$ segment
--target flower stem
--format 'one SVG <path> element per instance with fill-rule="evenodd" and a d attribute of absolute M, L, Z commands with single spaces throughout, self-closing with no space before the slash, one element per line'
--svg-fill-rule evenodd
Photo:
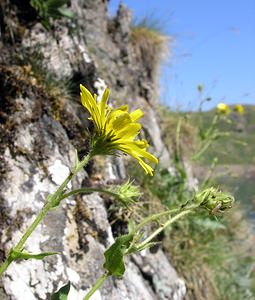
<path fill-rule="evenodd" d="M 100 288 L 103 283 L 107 278 L 109 276 L 110 276 L 109 272 L 107 272 L 103 274 L 96 282 L 91 289 L 83 299 L 84 300 L 88 300 L 96 291 L 96 290 Z"/>
<path fill-rule="evenodd" d="M 174 213 L 179 211 L 179 213 L 169 220 L 162 226 L 153 232 L 149 237 L 139 244 L 135 245 L 136 251 L 128 251 L 123 255 L 129 255 L 140 250 L 137 249 L 141 248 L 146 245 L 157 235 L 168 226 L 183 216 L 188 214 L 198 207 L 198 205 L 190 205 L 180 212 L 181 208 L 173 209 L 150 216 L 146 218 L 132 230 L 131 234 L 135 234 L 144 226 L 148 223 L 154 221 L 158 220 L 160 217 Z M 94 285 L 88 293 L 83 300 L 88 300 L 102 284 L 111 274 L 107 272 L 101 276 Z"/>
<path fill-rule="evenodd" d="M 215 132 L 216 126 L 219 120 L 219 116 L 220 115 L 216 114 L 213 119 L 210 126 L 206 132 L 205 135 L 205 140 L 200 142 L 199 145 L 198 149 L 194 155 L 192 157 L 192 161 L 195 161 L 199 159 L 202 154 L 206 151 L 213 141 L 213 135 Z"/>
<path fill-rule="evenodd" d="M 89 152 L 83 159 L 74 169 L 67 177 L 54 193 L 48 197 L 44 206 L 36 218 L 21 238 L 17 245 L 13 248 L 13 251 L 17 251 L 18 252 L 22 251 L 23 247 L 25 243 L 32 233 L 37 227 L 38 225 L 50 210 L 55 207 L 59 205 L 60 201 L 62 200 L 61 196 L 64 190 L 67 185 L 72 179 L 88 162 L 92 156 Z M 11 256 L 11 252 L 10 250 L 9 254 L 6 259 L 0 267 L 0 277 L 13 261 L 15 259 Z"/>
<path fill-rule="evenodd" d="M 142 248 L 147 244 L 155 237 L 167 227 L 171 224 L 178 220 L 180 218 L 192 212 L 193 212 L 194 208 L 196 208 L 196 206 L 193 207 L 185 210 L 176 215 L 165 223 L 160 227 L 156 230 L 148 237 L 141 243 L 137 245 L 137 249 Z"/>
<path fill-rule="evenodd" d="M 139 231 L 142 227 L 151 222 L 156 221 L 161 217 L 165 216 L 166 215 L 171 215 L 169 214 L 177 212 L 181 209 L 179 208 L 175 209 L 173 209 L 163 212 L 149 216 L 146 218 L 140 223 L 132 230 L 132 234 L 134 234 Z"/>
<path fill-rule="evenodd" d="M 177 124 L 176 135 L 176 143 L 175 156 L 175 160 L 176 162 L 180 162 L 180 133 L 182 125 L 183 119 L 183 117 L 182 117 L 180 118 L 179 119 Z"/>

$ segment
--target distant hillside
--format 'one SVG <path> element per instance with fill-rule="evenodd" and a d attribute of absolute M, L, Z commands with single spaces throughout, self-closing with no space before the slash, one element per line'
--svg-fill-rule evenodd
<path fill-rule="evenodd" d="M 245 114 L 240 116 L 235 113 L 230 114 L 231 123 L 221 122 L 218 124 L 222 131 L 230 131 L 230 136 L 226 138 L 221 138 L 214 143 L 204 154 L 199 162 L 194 167 L 195 175 L 202 180 L 208 171 L 208 167 L 211 163 L 214 157 L 218 157 L 218 164 L 213 173 L 213 177 L 215 177 L 214 183 L 224 189 L 234 194 L 237 202 L 241 203 L 242 207 L 245 207 L 255 226 L 255 141 L 255 106 L 249 105 L 245 105 Z M 208 127 L 214 115 L 214 110 L 201 113 L 201 120 L 205 127 Z M 193 124 L 197 125 L 198 117 L 197 113 L 192 113 L 191 118 Z"/>
<path fill-rule="evenodd" d="M 228 137 L 221 137 L 213 143 L 201 157 L 201 159 L 192 163 L 194 175 L 202 181 L 208 173 L 209 167 L 216 156 L 218 159 L 218 163 L 212 174 L 212 178 L 214 178 L 214 185 L 218 185 L 224 190 L 228 190 L 233 193 L 237 201 L 241 203 L 243 207 L 246 207 L 253 220 L 255 220 L 255 127 L 255 106 L 251 105 L 245 105 L 245 115 L 239 115 L 233 111 L 229 116 L 230 122 L 222 121 L 217 125 L 221 132 L 228 131 L 231 135 Z M 182 154 L 189 161 L 193 154 L 198 142 L 198 127 L 202 125 L 205 130 L 209 127 L 215 114 L 215 109 L 201 113 L 195 112 L 188 113 L 188 119 L 182 122 L 182 127 L 180 133 L 180 145 Z M 176 142 L 176 131 L 178 120 L 186 114 L 182 113 L 176 113 L 163 108 L 161 111 L 161 120 L 162 134 L 165 142 L 168 146 L 170 152 L 173 158 Z"/>

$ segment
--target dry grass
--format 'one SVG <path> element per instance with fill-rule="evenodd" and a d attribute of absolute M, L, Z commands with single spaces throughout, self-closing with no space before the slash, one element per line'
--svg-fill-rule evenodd
<path fill-rule="evenodd" d="M 140 61 L 144 67 L 145 65 L 149 75 L 153 78 L 153 74 L 158 75 L 158 71 L 161 61 L 169 57 L 169 50 L 172 40 L 172 38 L 162 33 L 156 29 L 151 28 L 144 23 L 138 25 L 133 27 L 131 33 L 131 41 L 135 54 L 139 63 Z"/>

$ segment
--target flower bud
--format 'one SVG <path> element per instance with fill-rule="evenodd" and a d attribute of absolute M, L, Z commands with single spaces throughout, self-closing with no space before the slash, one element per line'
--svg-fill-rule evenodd
<path fill-rule="evenodd" d="M 201 84 L 200 83 L 197 87 L 198 91 L 201 93 L 203 90 L 203 85 Z"/>
<path fill-rule="evenodd" d="M 232 205 L 234 201 L 234 197 L 229 194 L 225 193 L 222 192 L 215 188 L 211 187 L 200 192 L 195 196 L 195 202 L 199 204 L 199 206 L 208 210 L 211 214 L 215 215 L 223 213 L 226 210 L 232 208 Z"/>
<path fill-rule="evenodd" d="M 141 190 L 140 192 L 139 187 L 134 185 L 129 180 L 123 184 L 119 186 L 114 187 L 112 190 L 115 194 L 117 194 L 120 201 L 123 205 L 128 206 L 131 204 L 135 203 L 138 198 L 142 195 Z"/>

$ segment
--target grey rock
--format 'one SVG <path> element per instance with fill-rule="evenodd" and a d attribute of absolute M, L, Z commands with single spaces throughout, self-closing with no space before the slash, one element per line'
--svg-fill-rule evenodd
<path fill-rule="evenodd" d="M 74 162 L 74 151 L 77 147 L 81 155 L 87 151 L 83 128 L 88 126 L 87 116 L 80 104 L 75 101 L 67 101 L 63 103 L 59 119 L 55 116 L 53 99 L 44 92 L 41 86 L 29 82 L 20 71 L 20 67 L 1 66 L 0 84 L 1 88 L 1 126 L 2 142 L 0 148 L 0 167 L 2 174 L 1 180 L 0 205 L 2 216 L 0 223 L 0 259 L 4 257 L 26 229 L 41 209 L 48 194 L 53 192 L 68 173 Z M 140 107 L 145 111 L 145 116 L 142 120 L 145 130 L 141 134 L 148 138 L 152 148 L 160 157 L 163 164 L 170 168 L 171 161 L 162 141 L 155 111 L 153 107 L 156 82 L 144 72 L 144 68 L 134 54 L 130 40 L 130 30 L 131 14 L 124 6 L 120 7 L 116 18 L 110 19 L 107 13 L 107 1 L 101 0 L 86 1 L 80 0 L 72 0 L 71 5 L 77 16 L 77 22 L 71 24 L 63 19 L 54 23 L 55 33 L 48 32 L 38 23 L 29 24 L 21 38 L 13 47 L 18 51 L 24 51 L 30 54 L 39 51 L 43 53 L 43 65 L 58 80 L 73 79 L 75 75 L 79 74 L 78 80 L 100 95 L 106 84 L 112 88 L 110 100 L 114 105 L 128 103 L 132 109 Z M 29 239 L 25 249 L 32 252 L 59 251 L 60 255 L 49 257 L 41 261 L 33 260 L 13 263 L 0 283 L 0 299 L 22 300 L 48 299 L 51 293 L 70 280 L 71 284 L 70 300 L 80 300 L 103 272 L 103 252 L 114 240 L 105 201 L 96 193 L 90 195 L 80 195 L 64 201 L 60 208 L 50 212 Z M 185 294 L 185 285 L 173 269 L 161 250 L 154 254 L 139 255 L 127 259 L 127 270 L 122 280 L 109 278 L 92 299 L 137 299 L 142 300 L 171 299 L 182 300 Z M 123 180 L 127 176 L 122 158 L 108 158 L 106 162 L 101 183 L 113 180 Z M 93 165 L 82 172 L 72 183 L 73 189 L 90 183 L 88 175 Z M 12 61 L 10 51 L 5 51 L 6 57 L 10 55 L 6 62 L 1 58 L 1 63 Z M 9 45 L 6 41 L 4 47 L 8 50 Z M 15 18 L 14 22 L 20 21 Z"/>

